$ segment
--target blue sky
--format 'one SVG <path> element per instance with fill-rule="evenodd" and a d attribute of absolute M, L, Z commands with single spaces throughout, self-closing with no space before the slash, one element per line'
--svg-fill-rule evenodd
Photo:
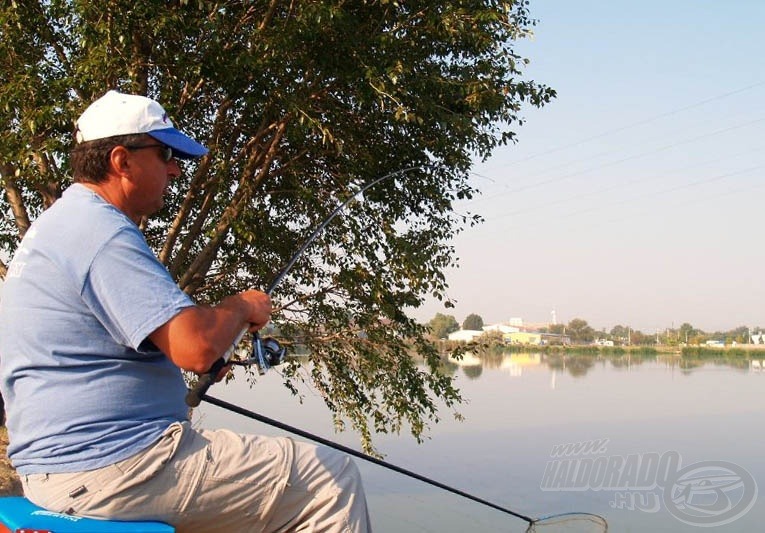
<path fill-rule="evenodd" d="M 478 313 L 488 324 L 519 316 L 528 322 L 549 322 L 554 309 L 558 323 L 582 317 L 598 330 L 624 324 L 651 333 L 688 322 L 706 331 L 725 330 L 743 325 L 765 327 L 765 233 L 765 31 L 765 2 L 750 0 L 713 1 L 705 0 L 583 1 L 531 0 L 530 11 L 538 21 L 533 39 L 520 42 L 516 49 L 531 60 L 526 76 L 556 88 L 559 97 L 544 109 L 524 109 L 525 124 L 517 128 L 518 144 L 498 149 L 488 161 L 475 163 L 473 182 L 483 193 L 478 199 L 458 205 L 458 211 L 482 214 L 486 223 L 466 231 L 454 241 L 461 267 L 447 273 L 455 309 L 446 309 L 431 301 L 414 315 L 428 321 L 437 311 L 453 315 L 460 323 L 469 313 Z"/>

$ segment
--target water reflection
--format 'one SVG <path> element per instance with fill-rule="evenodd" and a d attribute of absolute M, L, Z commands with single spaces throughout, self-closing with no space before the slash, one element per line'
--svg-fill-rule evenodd
<path fill-rule="evenodd" d="M 599 354 L 555 352 L 555 353 L 503 351 L 495 349 L 476 352 L 469 351 L 457 357 L 450 356 L 442 361 L 442 371 L 452 376 L 460 369 L 467 379 L 478 379 L 482 374 L 484 369 L 503 371 L 514 377 L 521 377 L 526 369 L 541 366 L 548 369 L 563 372 L 574 377 L 585 377 L 593 367 L 607 365 L 615 369 L 629 370 L 647 363 L 653 363 L 669 369 L 676 369 L 685 374 L 706 367 L 724 367 L 750 373 L 765 373 L 765 352 L 754 351 L 751 356 L 744 357 L 737 355 L 726 357 L 717 355 L 708 357 L 691 357 L 678 354 L 666 354 L 636 351 L 623 351 L 616 353 L 603 353 Z"/>
<path fill-rule="evenodd" d="M 677 519 L 678 505 L 663 495 L 674 487 L 657 486 L 650 489 L 627 476 L 631 458 L 676 456 L 683 472 L 695 474 L 693 467 L 714 465 L 752 476 L 762 491 L 765 481 L 764 426 L 765 350 L 729 357 L 718 354 L 707 356 L 636 352 L 608 353 L 523 352 L 516 350 L 489 350 L 450 360 L 445 355 L 441 371 L 453 375 L 467 402 L 458 408 L 465 421 L 453 420 L 445 410 L 422 444 L 405 434 L 375 435 L 374 440 L 387 461 L 531 516 L 570 511 L 595 512 L 608 518 L 610 531 L 696 533 L 700 527 Z M 376 466 L 361 464 L 376 531 L 383 533 L 489 531 L 525 531 L 525 524 L 513 522 L 505 516 Z M 358 449 L 358 437 L 349 432 L 335 435 L 330 414 L 319 395 L 305 389 L 301 404 L 286 390 L 277 371 L 261 376 L 253 389 L 241 380 L 215 390 L 214 395 L 270 417 Z M 620 476 L 582 489 L 561 474 L 544 484 L 551 465 L 568 464 L 611 463 L 616 457 L 623 465 Z M 204 405 L 198 412 L 207 427 L 226 427 L 245 432 L 278 432 Z M 765 522 L 765 497 L 760 497 L 742 517 L 711 529 L 715 531 L 758 531 Z M 554 451 L 567 444 L 596 441 L 608 442 L 599 452 L 559 456 Z"/>

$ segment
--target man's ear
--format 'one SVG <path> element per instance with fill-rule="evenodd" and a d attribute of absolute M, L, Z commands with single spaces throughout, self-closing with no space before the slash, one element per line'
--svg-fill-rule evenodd
<path fill-rule="evenodd" d="M 119 175 L 127 174 L 129 170 L 129 150 L 123 146 L 117 146 L 110 152 L 110 166 L 113 172 Z"/>

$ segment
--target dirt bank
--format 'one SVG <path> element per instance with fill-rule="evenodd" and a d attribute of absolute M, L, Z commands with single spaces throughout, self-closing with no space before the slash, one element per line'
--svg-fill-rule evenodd
<path fill-rule="evenodd" d="M 8 437 L 6 427 L 2 426 L 0 428 L 0 496 L 17 495 L 22 495 L 22 489 L 20 481 L 7 456 Z"/>

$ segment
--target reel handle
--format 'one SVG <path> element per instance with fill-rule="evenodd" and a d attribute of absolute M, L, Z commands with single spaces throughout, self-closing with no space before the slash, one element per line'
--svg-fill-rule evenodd
<path fill-rule="evenodd" d="M 215 381 L 218 374 L 229 361 L 236 347 L 247 332 L 249 328 L 243 328 L 224 355 L 216 361 L 206 373 L 201 375 L 193 387 L 187 393 L 185 400 L 186 404 L 190 407 L 197 407 L 201 402 L 202 398 L 210 387 Z"/>

